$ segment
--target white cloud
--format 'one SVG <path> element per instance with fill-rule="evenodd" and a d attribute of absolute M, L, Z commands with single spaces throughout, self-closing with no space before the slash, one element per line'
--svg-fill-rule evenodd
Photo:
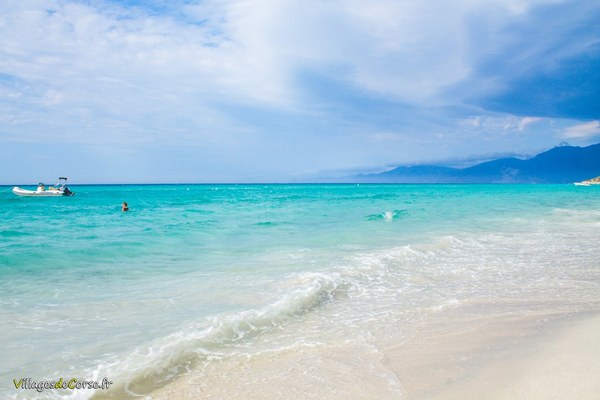
<path fill-rule="evenodd" d="M 332 76 L 358 89 L 398 101 L 422 106 L 457 105 L 463 101 L 452 88 L 463 83 L 462 91 L 493 93 L 504 89 L 505 81 L 491 74 L 486 82 L 473 82 L 481 65 L 498 56 L 518 74 L 539 65 L 541 58 L 551 66 L 559 59 L 581 52 L 590 42 L 584 38 L 580 41 L 571 38 L 572 46 L 561 46 L 561 38 L 547 33 L 523 45 L 521 41 L 530 28 L 519 26 L 527 32 L 515 31 L 514 25 L 525 24 L 528 14 L 538 6 L 557 5 L 557 0 L 491 0 L 484 2 L 469 0 L 446 2 L 418 0 L 335 0 L 323 2 L 308 2 L 304 0 L 242 0 L 225 2 L 218 0 L 202 7 L 220 8 L 221 19 L 217 31 L 224 32 L 235 52 L 235 56 L 245 72 L 248 81 L 258 81 L 270 76 L 272 94 L 290 98 L 296 94 L 294 74 L 305 69 Z M 549 20 L 555 30 L 560 28 L 561 18 Z"/>
<path fill-rule="evenodd" d="M 520 131 L 524 131 L 528 125 L 542 120 L 542 118 L 536 117 L 523 117 L 518 123 L 518 130 Z"/>
<path fill-rule="evenodd" d="M 188 92 L 216 95 L 238 102 L 257 101 L 284 107 L 297 100 L 298 91 L 296 74 L 304 69 L 329 74 L 361 89 L 409 103 L 456 102 L 443 96 L 445 88 L 467 79 L 473 67 L 473 37 L 464 21 L 475 16 L 492 18 L 499 27 L 516 13 L 525 13 L 530 6 L 542 1 L 495 0 L 482 4 L 473 0 L 463 0 L 455 2 L 374 0 L 367 2 L 356 0 L 309 2 L 302 0 L 208 0 L 182 9 L 195 24 L 169 16 L 144 14 L 140 9 L 130 9 L 100 2 L 80 4 L 55 0 L 40 0 L 34 3 L 11 1 L 0 6 L 4 21 L 1 26 L 0 65 L 3 71 L 33 81 L 43 81 L 66 96 L 69 91 L 60 86 L 70 86 L 83 97 L 97 92 L 95 79 L 111 78 L 139 88 L 146 87 L 162 93 L 178 95 Z"/>
<path fill-rule="evenodd" d="M 593 121 L 585 123 L 574 125 L 565 129 L 560 136 L 566 139 L 584 139 L 591 138 L 596 136 L 600 136 L 600 121 Z"/>
<path fill-rule="evenodd" d="M 458 120 L 459 126 L 477 130 L 486 131 L 504 132 L 511 131 L 517 131 L 522 132 L 531 124 L 544 120 L 543 118 L 535 117 L 520 117 L 512 115 L 501 115 L 487 116 L 484 115 L 480 116 L 474 116 Z"/>
<path fill-rule="evenodd" d="M 322 2 L 308 2 L 301 0 L 255 0 L 228 3 L 222 28 L 239 50 L 240 61 L 257 76 L 270 74 L 284 86 L 292 82 L 290 75 L 303 68 L 326 72 L 333 70 L 336 77 L 364 90 L 410 103 L 439 102 L 442 90 L 468 77 L 471 71 L 471 50 L 464 20 L 472 14 L 485 13 L 486 8 L 470 0 L 449 3 L 411 0 L 406 1 L 376 0 L 369 1 L 345 0 Z M 511 13 L 508 6 L 502 7 L 502 1 L 497 1 L 505 15 Z M 501 13 L 494 17 L 502 20 Z M 256 60 L 257 65 L 248 60 Z"/>
<path fill-rule="evenodd" d="M 474 116 L 466 118 L 465 118 L 458 121 L 458 125 L 470 128 L 478 128 L 481 126 L 482 122 L 482 118 L 479 116 Z"/>

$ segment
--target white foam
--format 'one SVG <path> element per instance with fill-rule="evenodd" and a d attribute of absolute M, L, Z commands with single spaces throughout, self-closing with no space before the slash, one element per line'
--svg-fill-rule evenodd
<path fill-rule="evenodd" d="M 90 375 L 95 376 L 118 376 L 118 385 L 123 391 L 135 393 L 132 387 L 151 378 L 156 380 L 154 383 L 167 381 L 199 362 L 208 362 L 223 358 L 236 346 L 244 346 L 243 342 L 272 331 L 279 330 L 290 320 L 300 318 L 304 314 L 331 302 L 344 290 L 344 281 L 339 274 L 304 273 L 292 275 L 289 280 L 290 289 L 274 302 L 262 308 L 249 310 L 229 315 L 218 315 L 190 325 L 165 337 L 141 346 L 121 360 L 115 359 L 103 362 Z"/>

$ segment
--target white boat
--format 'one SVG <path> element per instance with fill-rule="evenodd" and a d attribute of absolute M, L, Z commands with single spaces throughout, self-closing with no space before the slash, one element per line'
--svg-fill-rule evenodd
<path fill-rule="evenodd" d="M 57 183 L 53 186 L 46 188 L 43 183 L 39 183 L 36 190 L 31 190 L 25 189 L 18 187 L 14 187 L 12 190 L 15 195 L 21 196 L 44 197 L 72 196 L 75 194 L 66 186 L 67 178 L 65 177 L 60 177 Z"/>
<path fill-rule="evenodd" d="M 592 185 L 588 182 L 584 182 L 586 181 L 582 182 L 575 182 L 574 185 L 579 186 L 590 186 Z"/>

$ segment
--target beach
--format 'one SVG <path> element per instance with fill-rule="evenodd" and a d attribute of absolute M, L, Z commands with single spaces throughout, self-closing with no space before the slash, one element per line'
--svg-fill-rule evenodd
<path fill-rule="evenodd" d="M 421 355 L 429 358 L 429 362 L 405 363 L 406 350 L 398 348 L 390 351 L 389 361 L 392 369 L 407 378 L 406 399 L 492 399 L 496 400 L 513 399 L 599 399 L 600 387 L 596 378 L 600 372 L 597 361 L 600 351 L 598 344 L 598 329 L 600 325 L 600 315 L 589 315 L 565 317 L 534 329 L 530 326 L 522 331 L 515 329 L 514 321 L 499 322 L 484 329 L 458 330 L 431 343 Z M 444 361 L 444 355 L 454 361 Z"/>
<path fill-rule="evenodd" d="M 2 269 L 0 318 L 7 323 L 0 334 L 4 347 L 1 397 L 19 399 L 125 399 L 129 398 L 180 399 L 206 398 L 219 399 L 382 399 L 555 398 L 593 399 L 596 394 L 597 325 L 600 308 L 600 269 L 596 247 L 600 240 L 600 199 L 595 191 L 570 185 L 139 185 L 105 186 L 79 186 L 76 197 L 44 200 L 3 197 L 1 230 Z M 15 388 L 12 379 L 29 378 L 52 381 L 61 378 L 112 382 L 110 389 L 47 390 L 41 393 Z M 130 212 L 121 212 L 121 202 L 128 201 Z"/>
<path fill-rule="evenodd" d="M 455 398 L 474 399 L 478 398 L 499 399 L 587 399 L 592 400 L 600 398 L 600 384 L 597 378 L 600 373 L 600 367 L 597 361 L 600 354 L 598 343 L 598 330 L 600 326 L 600 319 L 598 315 L 567 319 L 548 329 L 548 332 L 533 337 L 512 351 L 505 352 L 500 359 L 486 366 L 476 373 L 472 380 L 459 383 L 453 388 L 431 397 L 433 399 L 448 399 Z"/>
<path fill-rule="evenodd" d="M 365 366 L 365 359 L 340 350 L 318 356 L 321 362 L 305 370 L 300 366 L 310 364 L 311 356 L 305 354 L 301 360 L 293 358 L 282 364 L 276 361 L 274 366 L 269 360 L 243 362 L 225 367 L 219 372 L 201 376 L 189 375 L 151 394 L 152 399 L 236 398 L 253 399 L 319 399 L 368 399 L 401 398 L 411 400 L 489 399 L 496 400 L 523 399 L 531 400 L 556 399 L 573 399 L 596 400 L 600 398 L 600 384 L 597 378 L 600 373 L 598 332 L 600 328 L 600 314 L 588 314 L 561 318 L 537 327 L 522 322 L 519 329 L 511 319 L 476 327 L 459 324 L 441 327 L 437 332 L 415 337 L 408 342 L 386 349 L 379 368 L 387 374 L 375 374 Z M 246 375 L 248 368 L 255 372 Z"/>
<path fill-rule="evenodd" d="M 441 1 L 437 0 L 256 0 L 0 0 L 0 330 L 0 400 L 600 400 L 600 1 L 566 0 Z"/>

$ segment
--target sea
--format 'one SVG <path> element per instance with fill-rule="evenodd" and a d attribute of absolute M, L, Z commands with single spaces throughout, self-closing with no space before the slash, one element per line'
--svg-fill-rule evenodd
<path fill-rule="evenodd" d="M 600 311 L 600 187 L 579 187 L 572 185 L 244 184 L 169 184 L 161 185 L 73 185 L 74 197 L 46 198 L 16 197 L 8 186 L 0 187 L 0 398 L 29 399 L 152 398 L 152 394 L 188 375 L 197 377 L 197 384 L 210 391 L 211 380 L 224 365 L 232 365 L 249 376 L 266 366 L 291 365 L 282 360 L 295 360 L 287 371 L 307 378 L 307 391 L 327 384 L 327 375 L 319 375 L 320 365 L 358 379 L 367 374 L 392 397 L 401 398 L 403 377 L 386 372 L 380 354 L 388 346 L 399 343 L 451 315 L 522 316 L 541 323 L 555 316 Z M 99 381 L 105 378 L 112 383 L 109 388 L 16 388 L 19 380 L 38 382 Z M 351 368 L 352 357 L 324 359 L 340 349 L 361 359 L 360 375 Z M 131 211 L 120 211 L 125 200 Z M 227 382 L 235 391 L 236 379 Z"/>

